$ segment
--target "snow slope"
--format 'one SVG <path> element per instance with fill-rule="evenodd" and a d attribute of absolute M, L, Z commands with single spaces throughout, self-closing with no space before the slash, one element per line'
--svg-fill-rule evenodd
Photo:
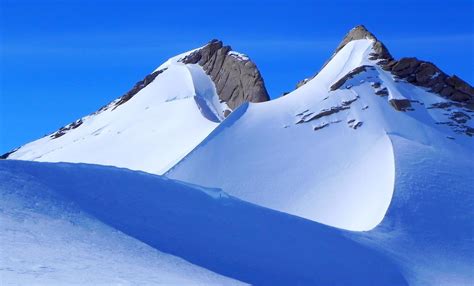
<path fill-rule="evenodd" d="M 169 254 L 157 250 L 105 224 L 96 218 L 86 213 L 73 201 L 65 198 L 68 191 L 73 191 L 74 185 L 62 185 L 66 189 L 59 192 L 52 187 L 48 180 L 58 181 L 54 174 L 54 168 L 49 167 L 50 177 L 37 180 L 31 174 L 32 168 L 29 164 L 5 164 L 1 163 L 0 172 L 0 285 L 7 285 L 218 285 L 237 285 L 242 283 L 219 275 Z M 105 210 L 109 208 L 110 201 L 104 203 Z M 98 189 L 90 188 L 89 192 L 93 193 Z M 81 169 L 69 167 L 72 171 Z"/>
<path fill-rule="evenodd" d="M 474 195 L 473 191 L 474 145 L 473 138 L 462 132 L 463 124 L 471 124 L 472 111 L 426 90 L 394 77 L 369 58 L 374 46 L 373 39 L 361 39 L 350 42 L 336 54 L 320 73 L 304 85 L 282 98 L 257 105 L 248 104 L 235 111 L 198 146 L 165 175 L 209 187 L 218 187 L 230 194 L 247 201 L 335 227 L 359 232 L 348 232 L 347 236 L 387 255 L 399 267 L 410 285 L 472 285 L 474 264 Z M 453 120 L 453 114 L 469 114 L 463 117 L 467 122 Z M 397 110 L 396 105 L 409 102 L 404 111 Z M 236 152 L 226 152 L 239 146 L 248 146 Z M 450 103 L 449 109 L 438 107 Z"/>
<path fill-rule="evenodd" d="M 178 61 L 192 51 L 173 57 L 154 71 L 159 72 L 158 76 L 124 104 L 117 105 L 119 98 L 98 112 L 82 118 L 78 127 L 66 131 L 64 135 L 55 138 L 54 134 L 26 144 L 10 155 L 8 159 L 14 159 L 57 162 L 81 162 L 111 165 L 161 174 L 183 157 L 208 135 L 224 117 L 225 103 L 220 103 L 212 81 L 198 64 L 184 64 Z"/>
<path fill-rule="evenodd" d="M 149 285 L 153 284 L 206 285 L 231 285 L 237 282 L 204 270 L 200 266 L 229 277 L 256 285 L 407 285 L 397 266 L 378 250 L 357 241 L 351 233 L 240 201 L 219 190 L 208 189 L 179 182 L 155 175 L 111 167 L 64 163 L 44 163 L 9 160 L 0 160 L 0 236 L 1 242 L 0 277 L 2 284 L 90 284 L 102 284 Z M 171 255 L 186 259 L 189 263 Z"/>
<path fill-rule="evenodd" d="M 469 155 L 473 148 L 472 138 L 458 133 L 447 124 L 436 124 L 447 119 L 446 110 L 425 108 L 447 100 L 416 86 L 396 79 L 368 57 L 373 51 L 374 40 L 362 39 L 348 42 L 312 80 L 284 97 L 265 103 L 242 106 L 230 116 L 187 156 L 166 174 L 170 177 L 210 187 L 218 187 L 235 196 L 247 201 L 337 227 L 353 230 L 370 230 L 383 220 L 397 185 L 395 155 L 389 134 L 395 134 L 422 144 L 433 142 L 444 142 L 446 148 L 463 150 L 464 154 Z M 404 112 L 395 110 L 389 102 L 394 99 L 411 101 L 412 108 Z M 347 79 L 339 88 L 332 88 L 345 75 L 361 66 L 367 66 Z M 376 95 L 380 90 L 386 90 L 386 95 Z M 236 148 L 240 152 L 227 152 Z"/>
<path fill-rule="evenodd" d="M 391 134 L 390 138 L 394 147 L 396 174 L 394 195 L 387 213 L 381 224 L 371 231 L 363 233 L 360 241 L 388 254 L 401 268 L 410 285 L 473 285 L 474 281 L 474 206 L 473 177 L 474 161 L 472 150 L 466 152 L 460 148 L 453 148 L 450 141 L 434 141 L 429 144 L 420 143 L 399 135 Z"/>

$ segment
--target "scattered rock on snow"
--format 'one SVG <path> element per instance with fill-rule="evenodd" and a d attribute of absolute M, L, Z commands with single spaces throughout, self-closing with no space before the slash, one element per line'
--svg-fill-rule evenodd
<path fill-rule="evenodd" d="M 319 130 L 328 126 L 329 126 L 329 123 L 323 123 L 323 124 L 315 126 L 313 128 L 314 131 Z"/>
<path fill-rule="evenodd" d="M 83 122 L 82 119 L 80 119 L 65 126 L 60 128 L 59 130 L 49 136 L 53 139 L 54 139 L 58 138 L 64 135 L 70 130 L 75 129 L 81 125 L 82 125 Z"/>
<path fill-rule="evenodd" d="M 392 106 L 393 107 L 398 111 L 406 111 L 411 105 L 410 101 L 407 99 L 390 99 L 389 102 Z"/>
<path fill-rule="evenodd" d="M 385 86 L 384 88 L 380 89 L 375 92 L 376 95 L 381 96 L 387 96 L 388 94 L 388 90 Z"/>
<path fill-rule="evenodd" d="M 374 67 L 366 65 L 364 65 L 354 69 L 335 82 L 330 88 L 331 91 L 338 89 L 345 84 L 347 80 L 351 79 L 356 75 L 369 69 L 374 69 Z M 345 87 L 348 88 L 353 87 L 351 86 L 349 87 Z"/>

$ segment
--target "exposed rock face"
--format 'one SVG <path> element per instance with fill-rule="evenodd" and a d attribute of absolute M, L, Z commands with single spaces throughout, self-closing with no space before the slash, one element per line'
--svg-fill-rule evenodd
<path fill-rule="evenodd" d="M 346 81 L 352 78 L 356 75 L 369 69 L 373 69 L 373 67 L 364 65 L 359 67 L 358 67 L 348 73 L 336 82 L 330 87 L 330 90 L 333 91 L 340 88 L 340 87 L 344 85 Z"/>
<path fill-rule="evenodd" d="M 10 155 L 18 150 L 20 148 L 17 148 L 13 149 L 13 150 L 6 153 L 2 155 L 0 155 L 0 159 L 7 159 L 9 156 Z"/>
<path fill-rule="evenodd" d="M 188 64 L 199 64 L 211 78 L 215 84 L 218 95 L 233 110 L 245 102 L 261 102 L 268 101 L 269 97 L 260 73 L 255 64 L 250 59 L 243 55 L 231 51 L 231 46 L 224 46 L 222 42 L 217 40 L 213 40 L 205 46 L 182 59 L 182 62 Z"/>
<path fill-rule="evenodd" d="M 449 76 L 442 71 L 436 66 L 429 62 L 419 60 L 416 58 L 402 58 L 399 60 L 392 60 L 379 62 L 383 69 L 389 71 L 394 75 L 399 78 L 405 79 L 406 81 L 416 85 L 428 88 L 429 90 L 453 101 L 466 103 L 466 106 L 473 110 L 474 106 L 474 88 L 464 81 L 455 75 Z"/>
<path fill-rule="evenodd" d="M 313 78 L 314 78 L 315 74 L 314 76 L 310 78 L 306 78 L 300 81 L 296 84 L 296 89 L 304 85 L 310 80 Z"/>
<path fill-rule="evenodd" d="M 307 123 L 311 121 L 319 119 L 339 112 L 345 110 L 350 109 L 350 105 L 359 99 L 358 95 L 357 97 L 354 98 L 346 101 L 344 101 L 339 105 L 333 106 L 328 109 L 324 109 L 317 112 L 310 112 L 310 110 L 306 110 L 296 115 L 299 119 L 295 124 Z M 318 129 L 313 129 L 316 130 Z"/>
<path fill-rule="evenodd" d="M 403 58 L 396 60 L 392 57 L 385 45 L 381 42 L 363 26 L 359 25 L 351 30 L 337 47 L 332 57 L 323 65 L 323 69 L 329 61 L 348 43 L 355 40 L 366 39 L 374 40 L 373 51 L 370 55 L 369 59 L 374 61 L 385 70 L 390 71 L 396 78 L 405 80 L 412 84 L 426 88 L 430 91 L 450 100 L 461 103 L 465 107 L 474 110 L 474 88 L 470 85 L 455 75 L 449 76 L 432 63 L 420 60 L 416 58 Z M 365 67 L 360 67 L 361 71 L 357 69 L 349 73 L 331 86 L 331 90 L 338 89 L 357 72 L 364 71 Z M 398 110 L 404 110 L 403 106 L 410 103 L 393 103 L 392 105 Z M 296 89 L 305 84 L 315 76 L 298 82 Z M 381 90 L 376 93 L 382 96 L 386 95 L 386 90 Z"/>
<path fill-rule="evenodd" d="M 374 41 L 374 45 L 373 47 L 374 51 L 371 55 L 371 60 L 384 59 L 388 60 L 393 58 L 388 51 L 383 43 L 381 42 L 370 32 L 362 25 L 359 25 L 349 31 L 349 33 L 344 37 L 342 41 L 336 49 L 332 57 L 322 66 L 324 67 L 334 56 L 336 54 L 348 43 L 355 40 L 370 39 Z"/>
<path fill-rule="evenodd" d="M 392 106 L 397 110 L 400 111 L 404 111 L 411 107 L 411 104 L 409 100 L 405 99 L 390 99 L 389 101 Z"/>
<path fill-rule="evenodd" d="M 82 125 L 83 122 L 82 119 L 80 119 L 63 127 L 62 127 L 57 131 L 51 135 L 49 136 L 54 139 L 55 139 L 60 137 L 64 135 L 70 130 L 75 129 L 81 125 Z"/>

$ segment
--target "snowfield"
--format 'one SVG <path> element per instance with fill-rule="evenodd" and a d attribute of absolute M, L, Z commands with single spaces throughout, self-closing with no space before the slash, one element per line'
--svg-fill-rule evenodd
<path fill-rule="evenodd" d="M 397 266 L 383 254 L 354 240 L 351 233 L 240 201 L 220 191 L 193 186 L 154 175 L 111 167 L 64 163 L 44 163 L 8 160 L 1 160 L 0 165 L 0 239 L 2 243 L 2 254 L 0 262 L 0 277 L 6 285 L 44 284 L 118 284 L 133 285 L 140 284 L 231 285 L 237 283 L 225 276 L 255 285 L 267 284 L 272 285 L 407 285 Z M 223 276 L 206 271 L 202 267 L 206 268 Z"/>
<path fill-rule="evenodd" d="M 405 78 L 381 64 L 381 44 L 371 35 L 345 42 L 319 73 L 285 96 L 263 103 L 244 103 L 227 116 L 229 107 L 220 100 L 213 81 L 198 64 L 183 64 L 180 60 L 193 51 L 169 59 L 151 74 L 138 92 L 122 104 L 123 98 L 51 135 L 25 145 L 9 155 L 7 160 L 0 160 L 0 283 L 10 285 L 40 284 L 211 285 L 474 285 L 474 130 L 473 126 L 474 110 L 466 104 L 443 97 L 413 83 L 417 76 L 410 71 Z M 248 56 L 231 51 L 231 58 L 247 62 Z M 366 28 L 358 27 L 351 31 L 353 36 Z"/>
<path fill-rule="evenodd" d="M 406 278 L 410 285 L 472 285 L 474 281 L 474 236 L 474 179 L 471 173 L 474 168 L 473 151 L 448 145 L 442 141 L 429 144 L 418 143 L 398 135 L 389 135 L 394 146 L 396 173 L 394 195 L 387 214 L 380 224 L 370 232 L 362 233 L 366 243 L 388 253 L 401 267 Z"/>
<path fill-rule="evenodd" d="M 0 168 L 0 241 L 1 245 L 0 262 L 0 285 L 7 285 L 217 285 L 238 285 L 242 283 L 221 276 L 169 254 L 157 250 L 105 224 L 96 218 L 86 213 L 74 202 L 64 198 L 75 185 L 64 184 L 62 193 L 52 189 L 50 184 L 38 181 L 23 169 L 32 169 L 26 164 L 9 168 L 3 164 Z M 91 185 L 81 184 L 92 193 L 98 190 Z M 53 176 L 48 179 L 58 181 Z M 103 208 L 108 209 L 106 202 Z"/>
<path fill-rule="evenodd" d="M 423 89 L 395 79 L 367 57 L 372 51 L 373 40 L 350 41 L 343 49 L 339 51 L 317 76 L 290 94 L 269 102 L 242 106 L 234 112 L 186 157 L 165 174 L 169 177 L 205 186 L 221 188 L 230 194 L 250 202 L 333 226 L 356 231 L 370 230 L 381 222 L 390 204 L 393 192 L 397 188 L 395 154 L 390 136 L 394 134 L 421 143 L 440 142 L 440 148 L 459 149 L 469 158 L 473 149 L 472 139 L 465 135 L 456 133 L 448 126 L 435 123 L 446 118 L 442 110 L 425 108 L 434 103 L 447 101 Z M 413 110 L 404 112 L 395 110 L 388 102 L 393 98 L 402 99 L 406 94 L 413 103 Z M 332 90 L 332 86 L 343 76 L 361 66 L 368 66 L 365 70 L 348 79 L 341 88 Z M 385 87 L 389 93 L 384 97 L 375 93 Z"/>
<path fill-rule="evenodd" d="M 78 127 L 57 138 L 47 136 L 23 146 L 8 158 L 15 159 L 54 162 L 83 162 L 117 166 L 159 174 L 163 173 L 183 157 L 206 137 L 218 124 L 224 117 L 225 103 L 220 103 L 213 83 L 199 65 L 186 65 L 175 60 L 167 62 L 161 69 L 165 69 L 156 79 L 140 91 L 126 103 L 113 107 L 114 101 L 106 110 L 82 118 L 82 124 Z"/>

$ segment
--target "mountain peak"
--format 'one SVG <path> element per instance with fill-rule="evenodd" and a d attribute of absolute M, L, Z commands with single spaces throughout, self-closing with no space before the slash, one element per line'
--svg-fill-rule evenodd
<path fill-rule="evenodd" d="M 366 38 L 371 39 L 376 39 L 376 37 L 369 31 L 367 29 L 364 25 L 358 25 L 350 30 L 346 35 L 343 40 L 344 41 L 348 42 L 353 40 L 366 39 Z"/>
<path fill-rule="evenodd" d="M 268 101 L 269 97 L 262 77 L 257 67 L 246 55 L 233 51 L 231 47 L 223 44 L 221 40 L 213 39 L 201 48 L 194 51 L 183 58 L 180 61 L 186 64 L 199 64 L 210 77 L 215 84 L 217 93 L 220 99 L 228 105 L 233 110 L 245 102 L 259 102 Z"/>
<path fill-rule="evenodd" d="M 373 41 L 372 51 L 369 58 L 371 60 L 378 60 L 386 62 L 393 60 L 393 58 L 383 43 L 377 39 L 377 37 L 373 34 L 363 25 L 358 25 L 353 28 L 345 35 L 343 39 L 337 47 L 330 58 L 324 63 L 320 70 L 324 69 L 328 63 L 332 60 L 337 53 L 345 47 L 348 43 L 353 41 L 367 39 Z M 316 74 L 297 83 L 296 88 L 298 88 L 305 84 L 317 75 L 317 72 Z"/>
<path fill-rule="evenodd" d="M 334 52 L 333 56 L 338 52 L 348 43 L 352 41 L 358 40 L 367 39 L 374 41 L 373 50 L 375 51 L 371 55 L 370 59 L 375 60 L 379 59 L 384 60 L 388 60 L 392 59 L 392 57 L 388 50 L 382 42 L 378 40 L 376 36 L 369 31 L 364 25 L 358 25 L 350 30 L 345 36 Z"/>

